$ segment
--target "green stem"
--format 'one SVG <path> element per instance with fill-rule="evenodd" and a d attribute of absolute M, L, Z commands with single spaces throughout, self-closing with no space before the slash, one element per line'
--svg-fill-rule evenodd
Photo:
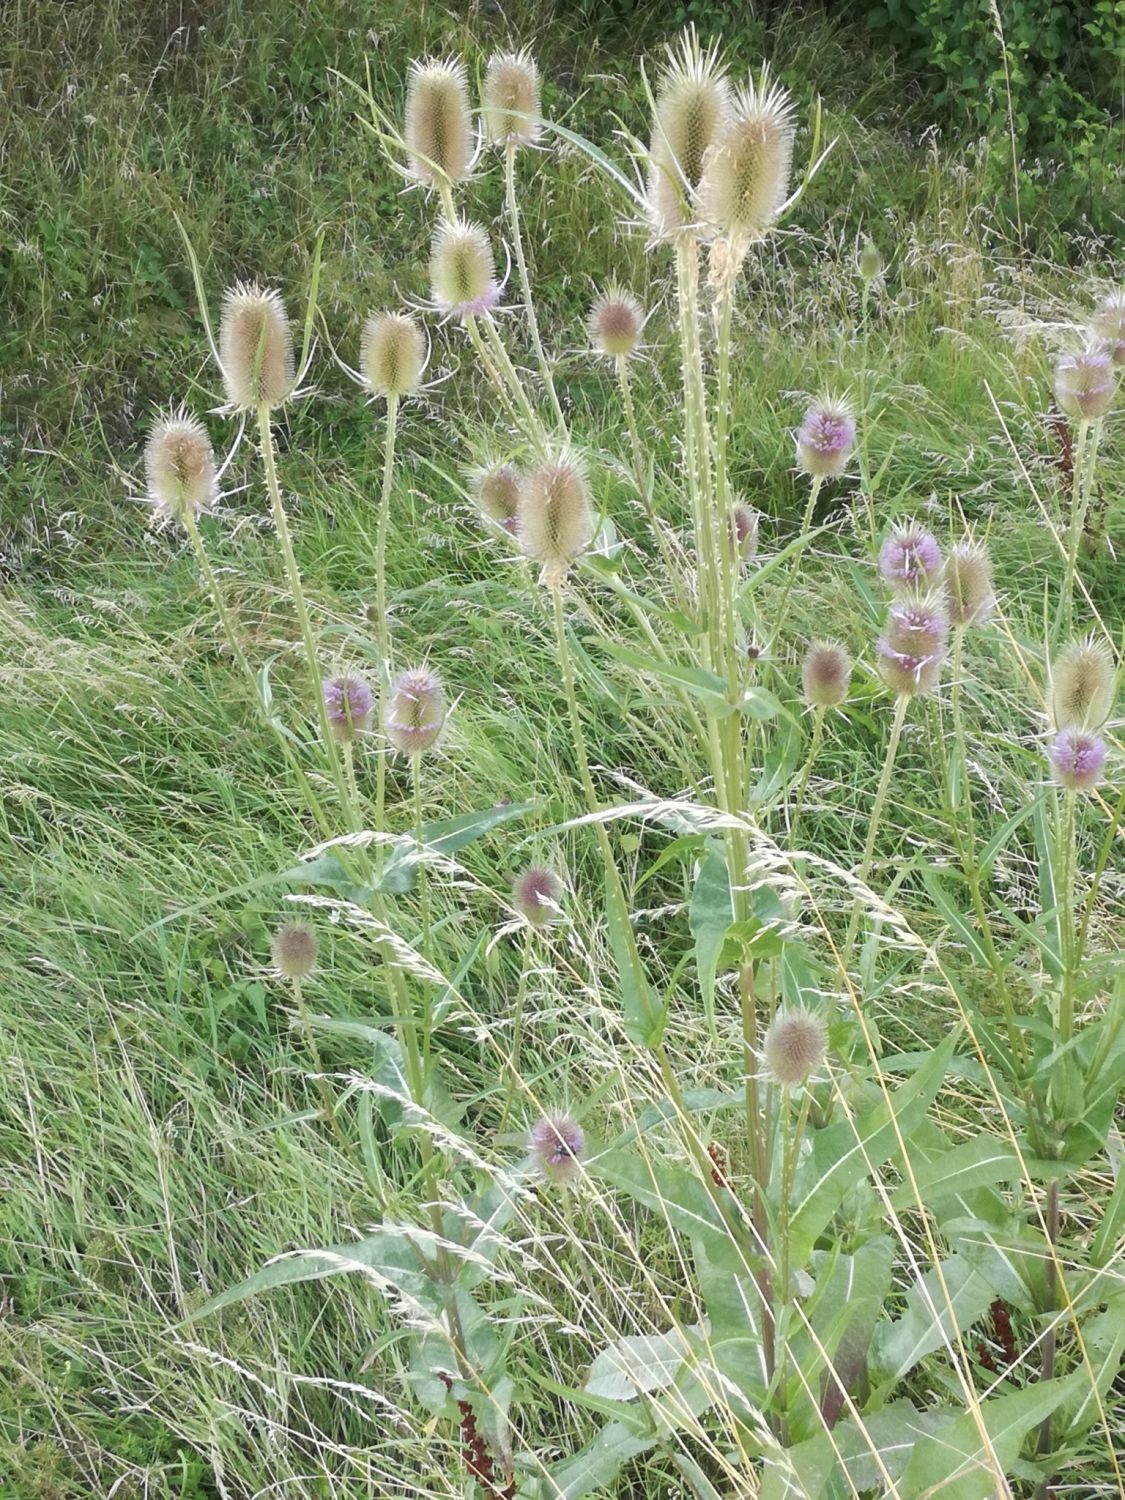
<path fill-rule="evenodd" d="M 505 164 L 506 206 L 528 328 L 546 390 L 551 401 L 560 435 L 565 442 L 568 436 L 566 424 L 558 398 L 551 371 L 542 343 L 535 310 L 524 250 L 516 190 L 515 171 L 515 145 L 511 141 L 506 145 Z"/>
<path fill-rule="evenodd" d="M 515 1092 L 520 1080 L 520 1065 L 522 1045 L 523 1023 L 529 975 L 531 966 L 532 937 L 530 929 L 525 933 L 522 947 L 519 979 L 513 1014 L 512 1038 L 507 1063 L 509 1078 L 498 1131 L 504 1131 L 514 1102 Z"/>
<path fill-rule="evenodd" d="M 800 567 L 800 559 L 795 557 L 791 563 L 777 614 L 777 622 L 772 636 L 775 642 L 780 640 L 786 617 L 790 595 Z M 799 535 L 806 538 L 809 533 L 823 479 L 818 474 L 812 481 Z"/>
<path fill-rule="evenodd" d="M 413 755 L 411 760 L 415 841 L 418 855 L 417 880 L 421 911 L 421 937 L 423 954 L 429 957 L 430 929 L 430 910 L 428 876 L 424 858 L 425 844 L 423 833 L 423 810 L 421 780 L 421 755 Z"/>
<path fill-rule="evenodd" d="M 875 799 L 870 816 L 868 833 L 858 874 L 859 884 L 866 885 L 869 878 L 882 816 L 896 759 L 907 709 L 911 700 L 908 694 L 899 694 L 896 699 L 894 718 Z M 856 895 L 842 952 L 845 968 L 850 959 L 860 919 L 862 899 Z"/>
<path fill-rule="evenodd" d="M 463 321 L 473 347 L 497 393 L 508 417 L 518 429 L 521 425 L 521 419 L 512 401 L 506 385 L 487 350 L 481 337 L 479 324 L 475 315 L 467 314 Z"/>
<path fill-rule="evenodd" d="M 823 707 L 817 707 L 814 712 L 814 725 L 809 747 L 801 774 L 795 801 L 794 811 L 790 829 L 789 847 L 792 852 L 797 846 L 797 832 L 805 794 L 812 767 L 820 748 L 826 711 Z"/>
<path fill-rule="evenodd" d="M 675 246 L 680 312 L 681 359 L 685 409 L 685 440 L 689 494 L 692 506 L 700 607 L 704 633 L 702 638 L 707 666 L 713 666 L 717 658 L 717 586 L 710 519 L 711 484 L 710 479 L 710 439 L 707 431 L 699 322 L 698 289 L 698 245 L 693 237 L 682 234 Z"/>
<path fill-rule="evenodd" d="M 515 400 L 522 417 L 526 434 L 542 451 L 549 446 L 546 431 L 530 403 L 523 383 L 513 365 L 492 318 L 486 316 L 483 321 L 485 336 L 489 343 L 495 360 Z"/>
<path fill-rule="evenodd" d="M 311 1021 L 304 999 L 301 980 L 295 977 L 292 982 L 294 1001 L 315 1074 L 315 1079 L 320 1099 L 322 1116 L 326 1124 L 330 1125 L 341 1147 L 347 1155 L 351 1156 L 351 1148 L 340 1123 L 331 1087 L 325 1073 Z"/>
<path fill-rule="evenodd" d="M 387 399 L 386 424 L 382 485 L 378 521 L 376 555 L 376 632 L 380 661 L 380 683 L 382 698 L 386 702 L 392 676 L 391 640 L 386 591 L 385 564 L 397 425 L 398 397 L 392 393 Z M 386 754 L 381 752 L 377 758 L 376 813 L 375 828 L 380 835 L 385 829 Z M 381 873 L 383 861 L 383 846 L 377 844 L 375 862 L 376 873 Z"/>
<path fill-rule="evenodd" d="M 1070 525 L 1068 539 L 1065 577 L 1058 623 L 1058 637 L 1066 636 L 1073 628 L 1074 589 L 1077 575 L 1077 557 L 1089 499 L 1089 493 L 1101 424 L 1092 425 L 1088 419 L 1079 422 L 1077 440 L 1074 446 Z"/>

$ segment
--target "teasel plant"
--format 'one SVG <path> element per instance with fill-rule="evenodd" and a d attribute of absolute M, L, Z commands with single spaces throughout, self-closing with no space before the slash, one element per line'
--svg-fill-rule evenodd
<path fill-rule="evenodd" d="M 1117 346 L 1098 339 L 1086 349 L 1060 356 L 1054 369 L 1054 393 L 1059 409 L 1077 428 L 1073 457 L 1073 473 L 1066 538 L 1066 568 L 1055 626 L 1055 644 L 1073 630 L 1075 589 L 1078 584 L 1078 559 L 1080 545 L 1095 485 L 1097 457 L 1104 422 L 1114 403 L 1117 381 L 1115 350 Z"/>

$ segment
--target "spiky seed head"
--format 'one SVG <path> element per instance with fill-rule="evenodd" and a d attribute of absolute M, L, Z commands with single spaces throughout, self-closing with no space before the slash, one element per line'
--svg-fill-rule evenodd
<path fill-rule="evenodd" d="M 789 1089 L 804 1084 L 823 1062 L 827 1052 L 827 1033 L 823 1021 L 813 1012 L 802 1009 L 783 1009 L 776 1013 L 766 1032 L 763 1042 L 763 1058 L 767 1075 L 774 1084 Z"/>
<path fill-rule="evenodd" d="M 947 606 L 952 624 L 958 628 L 984 623 L 996 603 L 993 588 L 991 559 L 984 545 L 972 540 L 963 540 L 954 544 L 946 559 L 943 573 Z"/>
<path fill-rule="evenodd" d="M 368 387 L 376 396 L 397 398 L 411 394 L 418 388 L 426 356 L 426 346 L 423 334 L 415 320 L 410 315 L 394 312 L 378 312 L 370 315 L 364 327 L 361 351 L 361 368 Z"/>
<path fill-rule="evenodd" d="M 253 284 L 240 282 L 225 291 L 221 318 L 219 351 L 228 403 L 237 410 L 277 407 L 284 402 L 292 391 L 295 379 L 293 345 L 289 319 L 279 292 Z"/>
<path fill-rule="evenodd" d="M 1100 735 L 1092 731 L 1072 727 L 1060 730 L 1050 742 L 1047 753 L 1056 781 L 1066 789 L 1085 792 L 1092 791 L 1101 781 L 1106 758 L 1105 742 Z"/>
<path fill-rule="evenodd" d="M 942 568 L 942 556 L 940 546 L 932 534 L 915 521 L 910 521 L 894 527 L 882 547 L 879 560 L 879 569 L 884 580 L 896 590 L 915 590 L 927 586 L 936 580 Z"/>
<path fill-rule="evenodd" d="M 586 1136 L 580 1125 L 571 1116 L 553 1115 L 539 1120 L 531 1131 L 530 1141 L 533 1158 L 538 1169 L 549 1179 L 555 1181 L 573 1180 L 581 1175 Z"/>
<path fill-rule="evenodd" d="M 857 262 L 859 275 L 866 284 L 875 280 L 881 273 L 883 264 L 881 254 L 872 240 L 868 238 L 863 241 L 860 248 Z"/>
<path fill-rule="evenodd" d="M 589 336 L 595 350 L 608 358 L 614 359 L 631 355 L 638 347 L 643 332 L 645 317 L 642 305 L 634 295 L 614 283 L 594 301 L 589 317 Z"/>
<path fill-rule="evenodd" d="M 1115 387 L 1113 360 L 1108 352 L 1097 349 L 1065 355 L 1057 362 L 1055 373 L 1055 394 L 1059 408 L 1074 421 L 1092 421 L 1104 416 L 1112 404 Z"/>
<path fill-rule="evenodd" d="M 757 554 L 759 536 L 759 514 L 743 502 L 737 502 L 731 507 L 730 518 L 730 532 L 736 555 L 742 563 L 750 563 Z"/>
<path fill-rule="evenodd" d="M 414 668 L 402 672 L 394 683 L 385 714 L 385 728 L 388 740 L 398 750 L 411 756 L 419 756 L 431 748 L 438 739 L 445 722 L 445 704 L 443 688 L 437 675 L 429 668 Z"/>
<path fill-rule="evenodd" d="M 518 532 L 525 556 L 542 563 L 542 580 L 551 587 L 560 586 L 571 563 L 584 551 L 590 540 L 592 525 L 585 472 L 581 461 L 571 452 L 564 450 L 537 467 L 530 475 L 522 493 L 518 517 Z"/>
<path fill-rule="evenodd" d="M 911 696 L 931 691 L 937 686 L 946 654 L 949 624 L 943 597 L 936 594 L 902 596 L 889 608 L 883 634 L 877 645 L 877 665 L 888 686 L 898 695 Z"/>
<path fill-rule="evenodd" d="M 306 922 L 294 921 L 285 923 L 274 932 L 271 941 L 271 955 L 275 970 L 281 977 L 291 979 L 304 979 L 315 969 L 319 945 L 315 932 Z"/>
<path fill-rule="evenodd" d="M 533 144 L 541 135 L 540 98 L 540 83 L 537 65 L 526 48 L 514 53 L 493 54 L 487 65 L 482 90 L 482 113 L 486 137 L 497 146 Z"/>
<path fill-rule="evenodd" d="M 716 49 L 701 49 L 693 30 L 685 31 L 678 49 L 669 49 L 668 61 L 658 81 L 650 144 L 647 204 L 650 221 L 657 239 L 671 239 L 697 220 L 694 196 L 702 178 L 705 156 L 715 139 L 728 106 L 729 89 Z"/>
<path fill-rule="evenodd" d="M 846 699 L 849 690 L 852 667 L 850 654 L 842 644 L 830 641 L 815 641 L 808 647 L 802 666 L 802 682 L 805 700 L 809 706 L 816 708 L 835 708 Z"/>
<path fill-rule="evenodd" d="M 162 418 L 151 429 L 145 447 L 145 465 L 149 499 L 157 519 L 185 523 L 210 507 L 217 493 L 217 482 L 213 451 L 208 434 L 202 424 L 181 407 L 170 415 Z"/>
<path fill-rule="evenodd" d="M 451 60 L 415 60 L 410 66 L 407 83 L 404 135 L 412 176 L 430 188 L 457 184 L 467 179 L 472 167 L 473 145 L 466 74 L 462 63 Z"/>
<path fill-rule="evenodd" d="M 461 318 L 484 315 L 496 304 L 499 294 L 492 251 L 486 231 L 478 224 L 469 222 L 462 217 L 453 222 L 443 222 L 436 230 L 432 244 L 430 267 L 432 298 L 438 308 Z"/>
<path fill-rule="evenodd" d="M 485 463 L 471 474 L 472 486 L 482 513 L 514 536 L 518 529 L 517 517 L 523 485 L 522 477 L 517 467 L 509 462 Z"/>
<path fill-rule="evenodd" d="M 1113 705 L 1116 675 L 1113 659 L 1106 644 L 1092 634 L 1068 645 L 1053 663 L 1051 671 L 1051 714 L 1056 729 L 1081 728 L 1098 728 L 1108 717 Z"/>
<path fill-rule="evenodd" d="M 323 684 L 323 695 L 326 715 L 333 738 L 340 744 L 350 744 L 369 729 L 373 708 L 373 698 L 370 686 L 363 679 L 354 677 L 338 677 L 325 680 Z"/>
<path fill-rule="evenodd" d="M 796 434 L 796 452 L 798 467 L 813 478 L 827 478 L 839 476 L 845 470 L 854 448 L 856 437 L 856 420 L 850 404 L 845 399 L 827 396 L 812 403 L 807 410 L 801 427 Z"/>
<path fill-rule="evenodd" d="M 561 903 L 564 893 L 563 883 L 553 871 L 544 868 L 534 867 L 522 872 L 516 879 L 513 889 L 512 904 L 529 925 L 538 928 L 557 920 L 561 913 Z"/>
<path fill-rule="evenodd" d="M 740 243 L 758 240 L 770 230 L 788 195 L 795 131 L 792 100 L 786 88 L 764 76 L 759 85 L 752 81 L 737 91 L 706 155 L 699 193 L 704 219 L 712 228 Z"/>
<path fill-rule="evenodd" d="M 1118 368 L 1125 364 L 1125 289 L 1120 289 L 1109 294 L 1100 301 L 1091 320 L 1090 331 L 1094 338 L 1104 344 L 1113 364 Z"/>

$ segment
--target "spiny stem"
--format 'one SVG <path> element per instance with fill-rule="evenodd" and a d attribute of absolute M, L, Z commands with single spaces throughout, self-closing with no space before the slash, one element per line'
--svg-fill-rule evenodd
<path fill-rule="evenodd" d="M 411 761 L 415 842 L 418 855 L 417 880 L 421 909 L 421 929 L 422 951 L 428 957 L 430 936 L 430 914 L 428 876 L 424 858 L 425 846 L 423 827 L 423 810 L 421 780 L 421 755 L 413 755 Z"/>
<path fill-rule="evenodd" d="M 789 571 L 777 613 L 777 621 L 773 635 L 774 642 L 780 640 L 787 614 L 790 595 L 800 567 L 800 557 L 795 557 L 790 565 Z M 806 538 L 810 530 L 820 489 L 823 482 L 822 477 L 818 475 L 813 477 L 799 535 Z"/>
<path fill-rule="evenodd" d="M 378 520 L 376 556 L 376 635 L 380 659 L 381 689 L 382 699 L 386 702 L 392 675 L 391 644 L 386 592 L 385 561 L 393 472 L 398 406 L 398 395 L 389 394 L 387 401 L 382 487 Z M 385 829 L 386 757 L 382 750 L 377 759 L 376 781 L 376 830 L 381 834 Z M 375 865 L 377 873 L 382 871 L 383 848 L 380 843 L 376 848 Z"/>
<path fill-rule="evenodd" d="M 476 315 L 469 314 L 464 317 L 464 325 L 475 351 L 499 396 L 509 418 L 518 429 L 521 425 L 521 419 L 513 403 L 506 385 L 485 346 Z"/>
<path fill-rule="evenodd" d="M 568 437 L 566 424 L 554 385 L 552 374 L 541 340 L 524 251 L 515 180 L 515 144 L 511 142 L 506 144 L 505 157 L 506 206 L 513 246 L 515 253 L 527 325 L 545 386 L 552 404 L 560 434 L 564 441 Z"/>
<path fill-rule="evenodd" d="M 682 596 L 683 590 L 678 564 L 656 513 L 647 479 L 646 468 L 637 423 L 627 356 L 619 354 L 614 360 L 630 441 L 634 480 L 648 520 L 650 530 L 660 552 L 668 578 L 678 599 Z"/>
<path fill-rule="evenodd" d="M 506 381 L 521 414 L 526 434 L 542 450 L 548 446 L 547 433 L 531 405 L 523 383 L 513 365 L 492 318 L 486 316 L 483 321 L 485 336 L 490 345 L 494 359 Z"/>

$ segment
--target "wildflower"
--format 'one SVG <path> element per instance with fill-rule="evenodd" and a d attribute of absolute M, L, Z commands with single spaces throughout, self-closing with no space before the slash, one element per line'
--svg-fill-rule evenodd
<path fill-rule="evenodd" d="M 1096 339 L 1103 342 L 1114 366 L 1125 366 L 1125 288 L 1109 294 L 1100 302 L 1090 323 L 1090 330 Z"/>
<path fill-rule="evenodd" d="M 538 467 L 530 476 L 522 494 L 518 516 L 518 530 L 523 550 L 528 557 L 541 563 L 543 581 L 553 588 L 561 584 L 571 562 L 581 554 L 589 543 L 592 526 L 585 474 L 581 463 L 575 455 L 565 450 Z"/>
<path fill-rule="evenodd" d="M 991 563 L 987 550 L 982 544 L 964 539 L 953 546 L 945 562 L 944 575 L 945 594 L 951 622 L 954 626 L 963 627 L 982 623 L 991 612 L 995 604 L 995 596 L 993 592 Z"/>
<path fill-rule="evenodd" d="M 458 61 L 411 62 L 408 78 L 405 117 L 405 141 L 409 155 L 412 175 L 426 186 L 437 188 L 462 182 L 469 176 L 472 164 L 473 146 L 465 69 Z"/>
<path fill-rule="evenodd" d="M 1049 744 L 1047 754 L 1057 782 L 1066 789 L 1087 792 L 1093 790 L 1101 780 L 1106 757 L 1105 743 L 1101 736 L 1093 732 L 1074 728 L 1067 728 L 1059 731 Z"/>
<path fill-rule="evenodd" d="M 532 1154 L 539 1170 L 548 1178 L 555 1181 L 573 1180 L 582 1174 L 581 1162 L 585 1149 L 585 1135 L 580 1125 L 569 1116 L 556 1115 L 542 1118 L 532 1129 L 530 1138 Z"/>
<path fill-rule="evenodd" d="M 880 551 L 879 567 L 882 577 L 896 589 L 925 587 L 936 579 L 942 565 L 942 554 L 936 539 L 916 522 L 911 521 L 894 527 Z"/>
<path fill-rule="evenodd" d="M 519 470 L 511 463 L 484 464 L 472 474 L 471 481 L 481 510 L 485 516 L 513 535 L 517 532 L 517 515 L 522 488 L 522 480 Z"/>
<path fill-rule="evenodd" d="M 395 748 L 408 755 L 419 756 L 432 747 L 441 733 L 445 719 L 444 693 L 439 678 L 429 668 L 413 668 L 401 673 L 394 684 L 385 714 L 385 727 L 388 739 Z"/>
<path fill-rule="evenodd" d="M 949 625 L 943 601 L 935 595 L 926 596 L 912 595 L 898 600 L 888 611 L 884 632 L 877 645 L 877 664 L 884 679 L 896 694 L 910 696 L 931 691 L 937 684 L 945 657 Z"/>
<path fill-rule="evenodd" d="M 678 53 L 672 52 L 659 80 L 649 154 L 650 164 L 647 195 L 650 220 L 658 239 L 670 239 L 694 221 L 693 197 L 703 174 L 705 157 L 717 134 L 728 105 L 728 86 L 715 49 L 701 50 L 693 30 L 685 33 Z"/>
<path fill-rule="evenodd" d="M 771 1081 L 781 1087 L 790 1088 L 802 1085 L 824 1060 L 827 1050 L 827 1035 L 823 1021 L 812 1012 L 802 1009 L 778 1010 L 766 1032 L 763 1042 L 763 1058 L 767 1074 Z"/>
<path fill-rule="evenodd" d="M 369 728 L 373 707 L 373 699 L 370 687 L 362 678 L 341 677 L 326 680 L 323 684 L 323 695 L 327 719 L 334 739 L 341 744 L 351 744 Z"/>
<path fill-rule="evenodd" d="M 852 667 L 851 657 L 844 645 L 829 641 L 818 641 L 811 644 L 805 656 L 802 668 L 802 682 L 805 700 L 809 706 L 816 708 L 830 708 L 838 706 L 846 699 L 849 690 Z"/>
<path fill-rule="evenodd" d="M 589 318 L 589 335 L 595 350 L 609 358 L 617 358 L 631 355 L 639 344 L 645 321 L 644 310 L 636 297 L 612 282 L 607 292 L 595 299 Z"/>
<path fill-rule="evenodd" d="M 564 891 L 562 882 L 552 870 L 532 867 L 526 870 L 517 877 L 513 889 L 512 904 L 530 925 L 536 928 L 544 926 L 556 920 L 560 914 L 560 906 Z"/>
<path fill-rule="evenodd" d="M 763 238 L 776 219 L 786 199 L 792 162 L 795 129 L 791 96 L 783 86 L 764 77 L 758 86 L 751 81 L 736 93 L 705 155 L 699 193 L 704 218 L 711 227 L 741 243 Z"/>
<path fill-rule="evenodd" d="M 1112 404 L 1115 386 L 1113 362 L 1109 353 L 1099 350 L 1064 355 L 1057 363 L 1055 373 L 1055 396 L 1061 410 L 1074 421 L 1091 421 L 1103 417 Z"/>
<path fill-rule="evenodd" d="M 497 303 L 500 293 L 495 274 L 493 256 L 486 232 L 480 225 L 468 222 L 463 217 L 452 223 L 442 222 L 433 237 L 430 265 L 431 288 L 434 302 L 441 311 L 461 317 L 485 315 Z"/>
<path fill-rule="evenodd" d="M 182 407 L 156 423 L 149 435 L 145 449 L 145 465 L 150 501 L 158 518 L 185 523 L 207 509 L 215 498 L 217 485 L 213 451 L 208 434 L 202 424 Z"/>
<path fill-rule="evenodd" d="M 741 562 L 750 563 L 757 554 L 759 535 L 759 517 L 757 512 L 742 502 L 737 502 L 732 506 L 730 514 L 730 532 L 732 543 Z"/>
<path fill-rule="evenodd" d="M 1051 713 L 1056 729 L 1083 728 L 1098 728 L 1106 719 L 1112 709 L 1116 671 L 1107 645 L 1092 634 L 1068 645 L 1051 667 Z"/>
<path fill-rule="evenodd" d="M 518 53 L 493 54 L 487 65 L 482 93 L 482 113 L 486 135 L 491 142 L 500 146 L 533 144 L 541 133 L 539 76 L 536 63 L 525 48 Z"/>
<path fill-rule="evenodd" d="M 261 288 L 255 283 L 239 283 L 225 292 L 220 327 L 220 358 L 228 402 L 238 411 L 281 405 L 291 392 L 295 379 L 293 346 L 289 319 L 280 295 L 275 291 Z"/>
<path fill-rule="evenodd" d="M 850 406 L 845 400 L 825 396 L 811 404 L 796 435 L 796 454 L 799 467 L 814 478 L 824 479 L 840 475 L 846 467 L 854 448 L 856 437 L 856 422 Z"/>
<path fill-rule="evenodd" d="M 378 396 L 399 397 L 411 394 L 417 389 L 425 360 L 426 350 L 423 334 L 414 319 L 405 314 L 390 312 L 372 313 L 368 319 L 363 332 L 361 358 L 362 370 L 369 389 Z"/>
<path fill-rule="evenodd" d="M 319 946 L 315 931 L 304 922 L 295 921 L 284 924 L 276 930 L 271 939 L 271 956 L 276 971 L 283 978 L 299 980 L 308 976 L 315 968 Z"/>

